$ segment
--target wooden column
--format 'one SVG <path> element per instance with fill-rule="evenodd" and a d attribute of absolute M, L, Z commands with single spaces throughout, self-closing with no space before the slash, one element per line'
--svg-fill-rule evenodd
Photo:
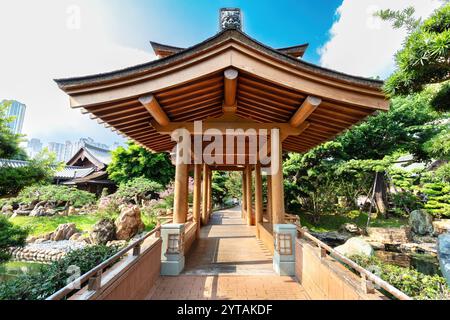
<path fill-rule="evenodd" d="M 252 224 L 252 168 L 249 164 L 246 168 L 246 190 L 247 210 L 247 214 L 246 218 L 247 222 L 247 225 L 251 226 Z"/>
<path fill-rule="evenodd" d="M 197 238 L 198 238 L 200 234 L 201 220 L 201 183 L 202 165 L 198 164 L 194 166 L 194 184 L 193 205 L 193 221 L 198 224 L 197 225 Z"/>
<path fill-rule="evenodd" d="M 272 223 L 273 219 L 272 206 L 272 177 L 271 175 L 267 175 L 267 208 L 266 206 L 268 222 L 271 223 Z"/>
<path fill-rule="evenodd" d="M 180 224 L 186 223 L 187 219 L 188 207 L 188 189 L 186 181 L 188 178 L 188 165 L 181 163 L 177 163 L 176 168 L 175 184 L 174 199 L 174 213 L 173 222 Z"/>
<path fill-rule="evenodd" d="M 208 222 L 210 218 L 213 209 L 212 192 L 212 176 L 213 172 L 214 171 L 210 170 L 208 172 L 209 176 L 208 174 Z"/>
<path fill-rule="evenodd" d="M 280 137 L 278 146 L 278 150 L 273 149 L 274 156 L 278 158 L 279 167 L 277 171 L 273 172 L 272 179 L 272 208 L 273 224 L 284 224 L 285 222 L 284 194 L 283 174 L 282 163 L 283 165 L 282 158 L 282 142 Z"/>
<path fill-rule="evenodd" d="M 207 202 L 208 194 L 208 167 L 205 163 L 203 166 L 203 179 L 202 184 L 203 182 L 202 189 L 202 224 L 205 225 L 208 223 L 207 219 L 208 219 L 207 215 L 208 207 L 208 200 Z"/>
<path fill-rule="evenodd" d="M 246 185 L 247 187 L 246 176 L 246 171 L 243 171 L 242 174 L 242 218 L 244 219 L 246 218 L 247 204 L 247 191 Z"/>
<path fill-rule="evenodd" d="M 262 182 L 261 167 L 258 163 L 255 167 L 255 221 L 257 226 L 256 230 L 256 234 L 258 239 L 260 238 L 258 226 L 258 224 L 263 222 L 263 199 Z"/>

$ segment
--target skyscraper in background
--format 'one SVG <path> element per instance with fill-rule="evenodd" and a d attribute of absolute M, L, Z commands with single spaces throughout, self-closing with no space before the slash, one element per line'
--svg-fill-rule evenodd
<path fill-rule="evenodd" d="M 13 119 L 9 124 L 8 122 L 8 126 L 14 134 L 20 134 L 22 133 L 23 125 L 26 109 L 26 105 L 14 100 L 3 100 L 2 104 L 6 103 L 10 103 L 6 110 L 6 117 L 13 117 Z"/>
<path fill-rule="evenodd" d="M 48 146 L 48 148 L 50 152 L 54 152 L 56 155 L 57 161 L 64 162 L 65 160 L 65 145 L 61 143 L 51 142 L 50 142 Z"/>
<path fill-rule="evenodd" d="M 30 158 L 33 158 L 42 151 L 43 147 L 43 143 L 38 139 L 32 139 L 28 141 L 28 142 L 26 150 L 27 153 Z"/>
<path fill-rule="evenodd" d="M 64 160 L 66 162 L 70 160 L 76 151 L 75 149 L 74 151 L 74 144 L 70 141 L 66 141 L 65 143 Z"/>

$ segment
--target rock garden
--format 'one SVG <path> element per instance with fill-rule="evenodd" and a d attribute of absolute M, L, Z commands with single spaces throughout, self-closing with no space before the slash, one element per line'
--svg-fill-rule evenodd
<path fill-rule="evenodd" d="M 170 218 L 172 213 L 173 193 L 173 187 L 169 186 L 165 191 L 158 183 L 143 178 L 139 178 L 120 186 L 117 192 L 111 195 L 103 194 L 98 200 L 92 194 L 72 188 L 60 186 L 35 186 L 24 189 L 17 197 L 4 202 L 1 208 L 1 215 L 15 225 L 27 230 L 28 234 L 25 245 L 8 248 L 12 258 L 19 261 L 29 261 L 47 263 L 59 260 L 72 251 L 95 245 L 101 245 L 123 247 L 130 241 L 153 229 L 159 221 Z"/>

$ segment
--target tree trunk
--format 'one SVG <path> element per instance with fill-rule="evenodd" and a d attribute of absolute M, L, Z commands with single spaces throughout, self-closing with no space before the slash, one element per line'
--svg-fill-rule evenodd
<path fill-rule="evenodd" d="M 378 173 L 377 178 L 375 190 L 375 200 L 379 213 L 383 215 L 385 217 L 387 217 L 388 210 L 387 197 L 387 189 L 385 175 L 384 173 Z"/>

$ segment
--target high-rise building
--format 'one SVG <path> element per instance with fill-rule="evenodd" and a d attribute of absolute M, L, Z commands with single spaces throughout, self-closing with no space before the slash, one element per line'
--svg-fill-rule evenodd
<path fill-rule="evenodd" d="M 13 117 L 13 120 L 9 123 L 7 124 L 9 128 L 10 128 L 12 133 L 16 134 L 20 134 L 22 133 L 24 118 L 25 117 L 26 105 L 14 100 L 5 100 L 1 102 L 4 104 L 4 103 L 11 104 L 7 107 L 6 112 L 6 117 Z"/>
<path fill-rule="evenodd" d="M 54 152 L 56 155 L 57 162 L 58 161 L 65 161 L 65 145 L 61 143 L 51 142 L 49 144 L 49 148 L 48 148 L 50 152 Z"/>
<path fill-rule="evenodd" d="M 74 144 L 70 141 L 66 141 L 65 144 L 64 157 L 64 161 L 66 162 L 70 160 L 76 151 L 74 149 Z"/>
<path fill-rule="evenodd" d="M 30 158 L 33 158 L 42 151 L 43 147 L 41 140 L 37 139 L 32 139 L 28 141 L 28 142 L 26 150 L 27 153 Z"/>

